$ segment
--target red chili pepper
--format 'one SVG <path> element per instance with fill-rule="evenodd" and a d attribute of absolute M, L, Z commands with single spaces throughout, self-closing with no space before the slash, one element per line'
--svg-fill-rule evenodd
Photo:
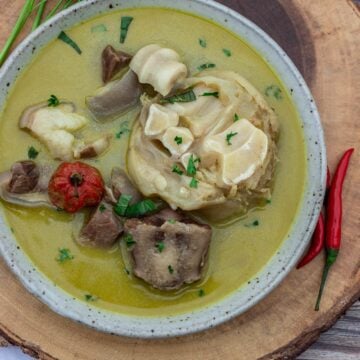
<path fill-rule="evenodd" d="M 321 212 L 314 232 L 312 238 L 312 240 L 311 245 L 306 255 L 305 255 L 297 266 L 297 269 L 299 269 L 307 264 L 315 258 L 321 251 L 324 247 L 325 237 L 325 225 L 324 216 L 322 212 Z"/>
<path fill-rule="evenodd" d="M 73 213 L 87 206 L 95 206 L 101 202 L 104 190 L 104 183 L 101 174 L 96 168 L 81 162 L 67 163 L 65 162 L 60 165 L 51 178 L 49 184 L 48 191 L 50 199 L 55 206 L 68 212 Z"/>
<path fill-rule="evenodd" d="M 318 311 L 320 306 L 320 302 L 330 267 L 335 263 L 340 248 L 341 240 L 342 205 L 342 191 L 343 185 L 350 159 L 354 150 L 353 148 L 346 151 L 342 157 L 334 174 L 329 193 L 327 204 L 326 219 L 326 240 L 325 242 L 327 255 L 318 296 L 314 310 Z"/>

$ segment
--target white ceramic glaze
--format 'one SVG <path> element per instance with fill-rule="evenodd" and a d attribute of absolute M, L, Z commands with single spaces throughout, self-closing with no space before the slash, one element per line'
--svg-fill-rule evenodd
<path fill-rule="evenodd" d="M 256 304 L 273 290 L 286 276 L 295 265 L 306 248 L 315 225 L 323 201 L 326 171 L 326 157 L 323 134 L 318 113 L 311 94 L 302 77 L 294 65 L 284 52 L 273 40 L 254 24 L 237 13 L 213 1 L 205 0 L 99 0 L 95 1 L 87 0 L 59 14 L 28 36 L 12 54 L 0 70 L 0 110 L 4 105 L 8 94 L 18 75 L 47 43 L 58 36 L 61 31 L 100 14 L 135 7 L 156 7 L 180 9 L 210 19 L 237 34 L 259 53 L 279 75 L 285 87 L 292 89 L 291 93 L 301 119 L 307 150 L 307 185 L 301 208 L 285 241 L 271 260 L 255 278 L 247 285 L 215 304 L 186 314 L 168 317 L 138 317 L 106 311 L 75 299 L 63 291 L 38 271 L 21 250 L 4 219 L 4 213 L 0 209 L 0 250 L 6 262 L 28 290 L 57 313 L 100 330 L 120 335 L 145 338 L 177 336 L 199 331 L 215 326 L 240 314 Z"/>

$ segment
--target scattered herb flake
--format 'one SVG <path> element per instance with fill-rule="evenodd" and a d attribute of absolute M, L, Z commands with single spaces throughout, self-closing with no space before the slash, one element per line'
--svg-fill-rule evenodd
<path fill-rule="evenodd" d="M 48 107 L 57 107 L 60 103 L 59 99 L 54 95 L 51 95 L 49 99 L 47 101 L 48 103 Z"/>
<path fill-rule="evenodd" d="M 86 301 L 91 302 L 98 300 L 98 299 L 97 297 L 90 294 L 85 294 L 84 296 Z"/>
<path fill-rule="evenodd" d="M 195 156 L 191 155 L 188 161 L 188 163 L 186 171 L 187 175 L 194 176 L 192 175 L 196 175 L 197 170 L 195 165 L 196 161 L 195 159 L 194 161 L 194 157 Z"/>
<path fill-rule="evenodd" d="M 125 266 L 124 270 L 127 275 L 130 275 L 130 272 Z"/>
<path fill-rule="evenodd" d="M 280 100 L 283 98 L 282 94 L 282 90 L 276 85 L 269 85 L 265 90 L 265 95 L 269 97 L 269 96 L 273 96 L 275 99 Z"/>
<path fill-rule="evenodd" d="M 171 224 L 175 224 L 177 221 L 174 219 L 168 219 L 167 221 Z"/>
<path fill-rule="evenodd" d="M 130 218 L 143 216 L 156 210 L 157 210 L 157 206 L 153 201 L 149 199 L 145 199 L 133 205 L 128 206 L 126 210 L 125 216 Z"/>
<path fill-rule="evenodd" d="M 120 216 L 125 216 L 127 210 L 129 206 L 132 196 L 130 195 L 121 195 L 117 203 L 114 208 L 115 213 L 119 215 Z"/>
<path fill-rule="evenodd" d="M 174 140 L 178 146 L 179 145 L 182 144 L 183 140 L 182 137 L 178 136 L 177 135 L 174 139 Z"/>
<path fill-rule="evenodd" d="M 174 272 L 174 270 L 172 266 L 170 265 L 168 265 L 168 270 L 170 274 L 173 274 Z"/>
<path fill-rule="evenodd" d="M 272 200 L 270 199 L 266 199 L 266 203 L 269 204 L 271 204 Z"/>
<path fill-rule="evenodd" d="M 203 297 L 205 295 L 205 291 L 203 289 L 199 289 L 198 294 L 199 297 Z"/>
<path fill-rule="evenodd" d="M 197 188 L 198 186 L 199 181 L 193 177 L 190 182 L 189 186 L 192 188 Z"/>
<path fill-rule="evenodd" d="M 38 151 L 32 146 L 31 145 L 28 149 L 28 158 L 31 159 L 36 159 L 39 153 L 39 151 Z"/>
<path fill-rule="evenodd" d="M 191 102 L 196 100 L 196 96 L 193 90 L 190 88 L 191 89 L 187 89 L 182 92 L 179 93 L 168 97 L 166 97 L 160 100 L 160 103 L 170 103 L 172 104 L 177 102 L 181 103 L 186 102 Z"/>
<path fill-rule="evenodd" d="M 60 250 L 59 248 L 59 253 L 57 258 L 56 259 L 58 262 L 63 263 L 66 261 L 74 259 L 74 257 L 71 253 L 69 249 L 65 248 L 61 248 Z"/>
<path fill-rule="evenodd" d="M 212 63 L 205 63 L 200 65 L 196 68 L 200 71 L 207 70 L 205 69 L 215 68 L 216 66 L 216 64 Z"/>
<path fill-rule="evenodd" d="M 128 133 L 130 133 L 129 124 L 129 122 L 128 121 L 124 121 L 120 126 L 120 131 L 115 134 L 115 136 L 117 139 L 121 139 L 122 135 L 124 135 Z"/>
<path fill-rule="evenodd" d="M 232 56 L 232 52 L 228 49 L 223 48 L 222 50 L 225 55 L 225 56 L 230 57 Z"/>
<path fill-rule="evenodd" d="M 183 176 L 183 172 L 177 164 L 174 164 L 173 169 L 172 167 L 172 172 L 177 174 L 181 176 L 182 174 Z"/>
<path fill-rule="evenodd" d="M 205 39 L 203 38 L 199 38 L 199 45 L 204 48 L 206 48 L 207 47 L 207 43 Z"/>
<path fill-rule="evenodd" d="M 128 248 L 136 244 L 136 241 L 134 240 L 132 235 L 130 234 L 126 234 L 123 236 L 123 240 L 124 240 L 126 245 Z"/>
<path fill-rule="evenodd" d="M 108 31 L 107 27 L 103 24 L 98 24 L 100 25 L 96 25 L 91 28 L 91 32 L 94 33 L 102 32 L 106 32 Z"/>
<path fill-rule="evenodd" d="M 234 122 L 238 121 L 240 118 L 238 114 L 236 112 L 234 115 Z"/>
<path fill-rule="evenodd" d="M 217 98 L 219 98 L 219 92 L 205 92 L 200 96 L 213 96 Z"/>
<path fill-rule="evenodd" d="M 260 222 L 258 220 L 254 220 L 252 223 L 246 224 L 245 223 L 245 227 L 254 227 L 259 226 Z"/>
<path fill-rule="evenodd" d="M 230 132 L 230 133 L 226 135 L 226 141 L 229 146 L 232 145 L 231 140 L 231 139 L 239 133 L 235 132 Z"/>
<path fill-rule="evenodd" d="M 99 210 L 102 214 L 106 209 L 106 208 L 104 204 L 102 204 L 99 206 Z"/>
<path fill-rule="evenodd" d="M 122 17 L 121 18 L 121 24 L 120 39 L 120 43 L 124 43 L 127 36 L 128 31 L 131 23 L 132 23 L 133 19 L 133 17 L 128 16 L 124 16 Z"/>
<path fill-rule="evenodd" d="M 159 241 L 161 242 L 156 243 L 155 247 L 156 247 L 159 253 L 162 253 L 163 249 L 164 251 L 165 245 L 163 241 Z"/>
<path fill-rule="evenodd" d="M 82 51 L 75 41 L 74 41 L 63 31 L 62 30 L 58 37 L 58 39 L 62 40 L 65 43 L 70 46 L 80 55 L 82 54 Z"/>

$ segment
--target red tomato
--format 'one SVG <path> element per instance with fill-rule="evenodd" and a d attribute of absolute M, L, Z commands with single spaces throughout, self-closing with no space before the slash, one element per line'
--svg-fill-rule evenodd
<path fill-rule="evenodd" d="M 104 182 L 100 173 L 96 168 L 81 162 L 68 163 L 64 161 L 57 169 L 50 180 L 48 190 L 49 196 L 52 203 L 59 208 L 71 213 L 73 213 L 84 207 L 91 206 L 95 206 L 99 204 L 102 198 L 104 191 Z"/>

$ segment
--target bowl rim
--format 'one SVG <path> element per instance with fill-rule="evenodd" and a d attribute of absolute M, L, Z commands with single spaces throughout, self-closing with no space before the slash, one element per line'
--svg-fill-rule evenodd
<path fill-rule="evenodd" d="M 217 302 L 180 315 L 149 317 L 126 315 L 95 307 L 72 297 L 35 268 L 26 254 L 21 251 L 14 236 L 6 222 L 3 210 L 0 207 L 0 251 L 5 261 L 27 290 L 59 314 L 101 331 L 129 337 L 146 338 L 160 338 L 190 334 L 211 328 L 235 317 L 246 311 L 267 296 L 291 271 L 308 245 L 320 211 L 325 191 L 326 167 L 326 153 L 324 137 L 319 115 L 313 98 L 303 78 L 291 60 L 275 41 L 255 24 L 235 11 L 212 0 L 173 0 L 170 4 L 169 0 L 124 0 L 119 3 L 114 0 L 85 0 L 58 14 L 25 38 L 9 57 L 0 69 L 0 110 L 6 103 L 6 98 L 20 70 L 27 67 L 38 51 L 55 38 L 60 31 L 102 14 L 133 8 L 162 8 L 178 10 L 210 20 L 223 27 L 242 39 L 268 63 L 285 86 L 293 89 L 293 102 L 299 113 L 307 152 L 307 178 L 302 201 L 299 205 L 295 219 L 287 236 L 277 252 L 259 272 L 251 285 L 245 285 Z M 269 268 L 274 275 L 267 276 Z"/>

